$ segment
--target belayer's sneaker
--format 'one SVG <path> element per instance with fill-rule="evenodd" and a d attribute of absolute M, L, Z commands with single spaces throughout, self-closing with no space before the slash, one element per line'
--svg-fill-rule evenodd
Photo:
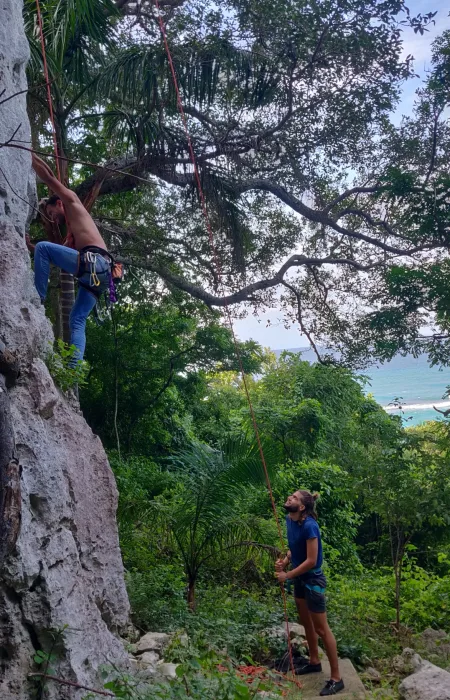
<path fill-rule="evenodd" d="M 322 690 L 319 695 L 322 696 L 327 696 L 334 695 L 344 689 L 344 683 L 342 679 L 338 681 L 332 680 L 327 681 L 326 685 Z"/>
<path fill-rule="evenodd" d="M 321 663 L 317 664 L 306 663 L 301 665 L 295 665 L 295 675 L 304 675 L 312 673 L 319 673 L 322 671 L 322 667 Z"/>

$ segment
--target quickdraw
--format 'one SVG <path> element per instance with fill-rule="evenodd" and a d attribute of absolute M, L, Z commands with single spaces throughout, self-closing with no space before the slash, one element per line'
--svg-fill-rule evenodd
<path fill-rule="evenodd" d="M 96 288 L 100 287 L 101 282 L 97 275 L 97 264 L 98 254 L 88 251 L 84 254 L 85 256 L 85 260 L 89 267 L 89 286 Z"/>
<path fill-rule="evenodd" d="M 105 291 L 110 288 L 110 282 L 112 274 L 112 261 L 102 252 L 84 249 L 80 253 L 80 261 L 79 272 L 77 276 L 79 284 L 87 289 L 98 297 Z"/>

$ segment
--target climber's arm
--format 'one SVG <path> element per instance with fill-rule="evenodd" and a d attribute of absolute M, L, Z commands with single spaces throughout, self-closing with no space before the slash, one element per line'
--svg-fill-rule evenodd
<path fill-rule="evenodd" d="M 60 197 L 64 205 L 69 205 L 80 201 L 79 199 L 73 191 L 63 185 L 56 177 L 48 165 L 40 158 L 33 153 L 32 156 L 32 166 L 38 176 L 49 188 L 52 192 Z"/>

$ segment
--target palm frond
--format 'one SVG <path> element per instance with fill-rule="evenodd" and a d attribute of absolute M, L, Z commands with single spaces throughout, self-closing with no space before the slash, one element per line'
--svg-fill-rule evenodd
<path fill-rule="evenodd" d="M 221 40 L 200 45 L 183 45 L 179 42 L 174 46 L 173 57 L 180 89 L 186 102 L 209 106 L 218 99 L 224 104 L 231 99 L 236 100 L 242 106 L 257 107 L 266 103 L 272 96 L 278 82 L 278 75 L 271 71 L 256 57 L 235 47 L 229 42 Z M 157 90 L 167 109 L 176 112 L 176 95 L 170 70 L 166 55 L 162 46 L 150 46 L 134 45 L 125 49 L 119 50 L 102 73 L 101 88 L 106 95 L 124 100 L 133 107 L 148 105 Z"/>
<path fill-rule="evenodd" d="M 47 59 L 52 77 L 62 79 L 81 85 L 91 79 L 94 66 L 101 64 L 104 58 L 104 48 L 110 45 L 113 35 L 113 22 L 118 13 L 114 2 L 109 0 L 41 0 L 41 10 Z M 35 0 L 25 0 L 24 7 L 25 30 L 31 47 L 31 62 L 30 71 L 40 74 L 42 67 L 42 58 Z"/>
<path fill-rule="evenodd" d="M 134 46 L 118 51 L 112 58 L 102 72 L 99 81 L 99 88 L 103 94 L 117 103 L 127 105 L 132 109 L 149 106 L 158 90 L 165 92 L 172 89 L 172 83 L 168 81 L 169 76 L 165 68 L 165 56 L 162 48 Z M 175 95 L 171 95 L 172 102 Z"/>
<path fill-rule="evenodd" d="M 206 196 L 210 208 L 217 218 L 217 228 L 222 231 L 231 244 L 233 260 L 239 272 L 243 272 L 245 268 L 245 259 L 250 243 L 250 230 L 246 223 L 239 204 L 239 198 L 224 178 L 219 175 L 210 168 L 203 168 L 201 172 L 203 190 Z"/>

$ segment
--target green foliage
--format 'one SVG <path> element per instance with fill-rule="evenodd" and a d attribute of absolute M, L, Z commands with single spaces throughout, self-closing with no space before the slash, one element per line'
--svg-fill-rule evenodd
<path fill-rule="evenodd" d="M 187 616 L 185 626 L 194 647 L 199 650 L 212 648 L 218 651 L 225 649 L 232 660 L 238 663 L 246 663 L 250 660 L 266 660 L 271 656 L 267 630 L 283 623 L 283 614 L 279 589 L 276 585 L 263 594 L 256 589 L 252 592 L 229 585 L 222 586 L 212 585 L 199 590 L 199 601 L 196 614 Z M 175 649 L 171 653 L 171 657 L 175 662 L 181 659 L 179 650 Z"/>
<path fill-rule="evenodd" d="M 185 297 L 166 297 L 159 303 L 145 303 L 140 296 L 141 288 L 131 286 L 127 292 L 136 304 L 115 309 L 113 320 L 100 327 L 91 324 L 88 330 L 87 358 L 91 366 L 89 388 L 81 393 L 81 403 L 88 421 L 109 447 L 117 447 L 117 435 L 123 451 L 159 458 L 183 447 L 192 439 L 189 410 L 194 402 L 199 402 L 206 383 L 206 374 L 236 369 L 237 362 L 231 333 L 219 323 L 215 314 L 205 311 Z M 253 372 L 260 370 L 262 350 L 255 342 L 240 343 L 241 356 L 246 371 Z"/>
<path fill-rule="evenodd" d="M 402 570 L 402 611 L 403 621 L 418 633 L 427 628 L 450 630 L 450 578 L 448 574 L 450 567 L 447 567 L 447 574 L 441 577 L 418 566 L 412 556 L 405 563 Z"/>
<path fill-rule="evenodd" d="M 196 443 L 189 449 L 179 453 L 173 460 L 180 478 L 180 487 L 170 504 L 161 504 L 160 512 L 174 547 L 178 552 L 182 561 L 188 584 L 188 601 L 191 607 L 195 608 L 195 586 L 201 569 L 210 560 L 231 549 L 248 548 L 258 550 L 258 527 L 259 519 L 246 517 L 236 510 L 236 503 L 243 488 L 264 482 L 264 473 L 261 467 L 258 445 L 254 442 L 250 443 L 243 438 L 225 442 L 220 452 Z M 267 465 L 270 473 L 274 465 L 266 451 Z"/>
<path fill-rule="evenodd" d="M 261 680 L 257 679 L 250 683 L 246 683 L 245 679 L 240 677 L 226 655 L 218 653 L 212 650 L 205 650 L 196 657 L 191 657 L 177 667 L 177 678 L 165 681 L 156 681 L 149 683 L 146 690 L 138 690 L 139 682 L 131 677 L 120 673 L 114 673 L 113 679 L 105 683 L 104 688 L 114 693 L 115 697 L 130 700 L 150 700 L 150 698 L 160 698 L 178 700 L 186 700 L 190 698 L 201 700 L 252 700 L 258 692 L 270 692 L 270 696 L 276 698 L 282 695 L 276 676 L 269 673 L 269 680 Z"/>
<path fill-rule="evenodd" d="M 176 557 L 174 563 L 167 563 L 164 559 L 161 561 L 152 556 L 151 563 L 147 559 L 146 564 L 148 568 L 144 568 L 142 560 L 140 568 L 131 569 L 126 572 L 126 583 L 134 622 L 141 629 L 165 632 L 175 630 L 185 625 L 188 613 L 186 603 L 186 584 L 184 570 Z"/>
<path fill-rule="evenodd" d="M 34 687 L 33 691 L 33 695 L 40 699 L 48 684 L 48 680 L 46 676 L 55 674 L 55 665 L 61 660 L 63 653 L 63 643 L 66 632 L 70 631 L 69 625 L 66 624 L 61 627 L 56 629 L 49 629 L 44 631 L 43 635 L 47 642 L 48 649 L 38 649 L 33 656 L 33 660 L 38 668 L 37 676 L 31 678 Z"/>
<path fill-rule="evenodd" d="M 89 371 L 89 364 L 84 361 L 78 361 L 76 365 L 72 368 L 71 363 L 77 350 L 74 345 L 68 346 L 63 340 L 59 339 L 56 342 L 56 351 L 52 349 L 46 357 L 46 363 L 50 373 L 57 385 L 65 392 L 72 388 L 77 386 L 82 387 L 87 385 L 87 378 Z"/>
<path fill-rule="evenodd" d="M 401 651 L 402 646 L 415 646 L 415 635 L 430 627 L 437 629 L 450 630 L 449 583 L 448 575 L 440 577 L 417 566 L 412 557 L 404 565 L 402 573 L 402 616 L 406 638 L 401 637 L 396 633 L 392 624 L 395 618 L 395 577 L 388 568 L 384 568 L 356 571 L 351 569 L 345 574 L 334 574 L 329 581 L 328 600 L 329 620 L 336 637 L 340 654 L 348 657 L 358 664 L 364 665 L 368 659 L 386 659 Z"/>
<path fill-rule="evenodd" d="M 325 560 L 334 572 L 348 570 L 348 568 L 359 570 L 360 566 L 355 544 L 355 538 L 360 518 L 355 511 L 355 494 L 352 489 L 353 483 L 351 476 L 339 467 L 321 463 L 310 462 L 289 464 L 280 469 L 274 483 L 274 489 L 278 502 L 284 501 L 288 494 L 300 489 L 305 489 L 319 493 L 320 497 L 317 504 L 319 523 L 323 539 Z"/>
<path fill-rule="evenodd" d="M 385 570 L 360 570 L 349 567 L 345 573 L 330 575 L 328 590 L 328 616 L 338 644 L 339 653 L 343 656 L 348 656 L 357 664 L 364 665 L 368 658 L 385 658 L 399 652 L 400 643 L 394 634 L 390 623 L 395 619 L 393 575 Z"/>

